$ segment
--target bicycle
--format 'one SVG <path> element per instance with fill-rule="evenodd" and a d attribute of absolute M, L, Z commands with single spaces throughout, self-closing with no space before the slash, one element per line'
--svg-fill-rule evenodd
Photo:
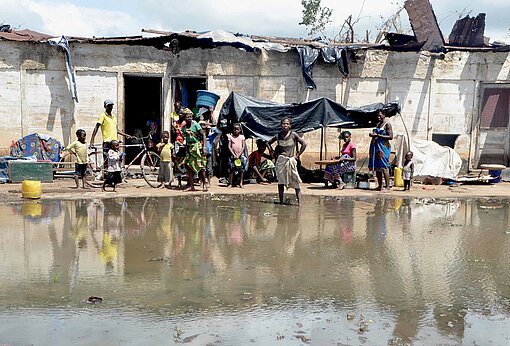
<path fill-rule="evenodd" d="M 141 175 L 150 187 L 156 188 L 161 187 L 163 183 L 158 181 L 159 166 L 161 161 L 160 155 L 148 149 L 145 140 L 149 138 L 150 135 L 143 137 L 130 137 L 133 139 L 140 142 L 136 144 L 126 144 L 121 146 L 125 148 L 130 147 L 137 147 L 142 149 L 140 151 L 127 165 L 123 164 L 122 173 L 124 182 L 126 178 L 135 175 L 129 171 L 129 169 L 135 162 L 135 161 L 141 157 L 140 164 Z M 95 180 L 99 180 L 102 175 L 102 170 L 104 169 L 103 160 L 102 146 L 92 146 L 90 149 L 91 151 L 88 156 L 92 167 L 92 175 Z"/>

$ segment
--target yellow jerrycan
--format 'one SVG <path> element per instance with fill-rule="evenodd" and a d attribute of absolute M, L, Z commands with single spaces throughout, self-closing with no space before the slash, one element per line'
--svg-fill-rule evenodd
<path fill-rule="evenodd" d="M 37 199 L 41 198 L 41 181 L 31 180 L 23 180 L 22 183 L 22 197 L 24 198 L 33 199 Z"/>
<path fill-rule="evenodd" d="M 397 187 L 403 187 L 404 185 L 403 179 L 402 176 L 402 168 L 398 167 L 395 167 L 394 172 L 394 186 Z"/>

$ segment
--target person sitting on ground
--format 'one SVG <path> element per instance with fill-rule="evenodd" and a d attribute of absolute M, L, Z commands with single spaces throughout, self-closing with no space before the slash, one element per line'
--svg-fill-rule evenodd
<path fill-rule="evenodd" d="M 216 142 L 216 140 L 221 133 L 221 131 L 214 126 L 213 126 L 208 122 L 204 121 L 200 121 L 202 128 L 205 133 L 206 137 L 206 144 L 205 142 L 206 150 L 206 166 L 205 171 L 207 182 L 207 186 L 210 187 L 211 179 L 213 175 L 213 152 Z"/>
<path fill-rule="evenodd" d="M 185 135 L 186 147 L 186 155 L 182 162 L 187 168 L 188 186 L 184 191 L 195 191 L 194 182 L 194 175 L 197 173 L 201 181 L 204 193 L 207 189 L 207 185 L 205 175 L 205 170 L 204 170 L 206 162 L 205 157 L 205 147 L 201 144 L 206 142 L 205 133 L 197 122 L 193 120 L 193 114 L 187 107 L 183 111 L 186 115 L 186 123 L 182 130 Z"/>
<path fill-rule="evenodd" d="M 162 137 L 162 141 L 156 145 L 159 154 L 161 159 L 158 176 L 158 181 L 163 183 L 162 187 L 170 188 L 173 178 L 172 161 L 172 157 L 173 145 L 169 141 L 170 134 L 169 131 L 163 131 Z"/>
<path fill-rule="evenodd" d="M 243 189 L 243 184 L 244 172 L 247 161 L 247 159 L 244 154 L 245 148 L 245 137 L 241 133 L 241 128 L 240 124 L 233 124 L 233 133 L 228 135 L 228 143 L 229 150 L 231 155 L 229 159 L 229 178 L 228 187 L 233 187 L 234 185 L 233 179 L 235 170 L 240 172 L 240 178 L 239 187 Z"/>
<path fill-rule="evenodd" d="M 404 184 L 404 191 L 410 191 L 410 188 L 412 184 L 412 180 L 414 175 L 414 164 L 412 160 L 413 156 L 413 153 L 414 152 L 410 151 L 406 153 L 405 157 L 404 166 L 402 170 L 403 175 L 402 173 Z"/>
<path fill-rule="evenodd" d="M 257 139 L 256 144 L 258 149 L 254 151 L 248 156 L 249 168 L 251 173 L 251 177 L 256 179 L 258 184 L 266 184 L 270 182 L 270 179 L 274 179 L 274 171 L 275 167 L 270 155 L 265 153 L 267 147 L 267 143 L 262 139 Z"/>
<path fill-rule="evenodd" d="M 82 129 L 78 129 L 76 132 L 77 139 L 78 140 L 68 145 L 64 150 L 67 152 L 71 152 L 74 153 L 76 157 L 75 164 L 75 168 L 74 179 L 76 184 L 76 188 L 80 187 L 79 186 L 79 178 L 82 182 L 82 188 L 86 190 L 86 172 L 88 165 L 87 149 L 86 138 L 86 132 Z"/>
<path fill-rule="evenodd" d="M 112 140 L 110 143 L 111 147 L 108 152 L 107 169 L 106 176 L 104 182 L 102 186 L 102 191 L 106 191 L 106 186 L 113 187 L 113 192 L 117 191 L 116 190 L 116 185 L 122 182 L 121 171 L 121 165 L 122 155 L 119 151 L 120 143 L 116 140 Z"/>
<path fill-rule="evenodd" d="M 339 162 L 337 162 L 326 166 L 324 173 L 325 186 L 328 187 L 328 181 L 332 184 L 334 188 L 344 189 L 345 185 L 342 179 L 342 174 L 349 172 L 356 172 L 356 145 L 351 140 L 351 133 L 348 131 L 342 131 L 338 139 L 343 139 L 344 143 L 343 144 L 339 143 L 339 156 L 333 158 Z"/>

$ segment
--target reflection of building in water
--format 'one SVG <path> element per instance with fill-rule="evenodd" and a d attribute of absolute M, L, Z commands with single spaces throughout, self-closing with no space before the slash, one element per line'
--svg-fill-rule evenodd
<path fill-rule="evenodd" d="M 104 267 L 99 255 L 99 247 L 89 245 L 94 243 L 94 232 L 98 231 L 96 226 L 103 224 L 96 222 L 103 216 L 102 203 L 90 201 L 38 201 L 40 213 L 34 214 L 33 209 L 21 206 L 13 210 L 15 214 L 23 217 L 4 217 L 7 229 L 2 231 L 0 239 L 0 256 L 4 268 L 0 273 L 12 279 L 0 281 L 0 289 L 15 291 L 15 287 L 23 281 L 28 290 L 32 287 L 45 287 L 49 284 L 49 288 L 68 290 L 72 291 L 80 280 L 80 276 L 89 278 L 88 284 L 93 286 L 99 270 Z M 0 206 L 0 214 L 9 215 L 6 211 L 7 206 Z M 6 236 L 5 232 L 11 232 L 11 236 Z M 40 214 L 40 218 L 34 219 Z"/>
<path fill-rule="evenodd" d="M 338 199 L 329 198 L 307 200 L 307 208 L 275 205 L 243 197 L 239 200 L 206 196 L 197 196 L 192 198 L 126 199 L 62 202 L 64 213 L 50 220 L 51 226 L 33 223 L 24 218 L 8 217 L 4 236 L 0 238 L 0 258 L 4 264 L 0 269 L 0 289 L 11 291 L 23 283 L 28 287 L 47 287 L 54 274 L 60 273 L 60 280 L 64 285 L 51 287 L 64 296 L 69 287 L 77 297 L 92 287 L 110 292 L 112 285 L 119 285 L 126 301 L 136 295 L 139 306 L 167 306 L 173 308 L 236 306 L 270 301 L 270 297 L 291 301 L 297 297 L 305 299 L 328 299 L 360 309 L 369 304 L 394 316 L 393 334 L 407 341 L 420 340 L 424 332 L 423 324 L 432 325 L 455 342 L 463 339 L 465 307 L 472 307 L 471 299 L 483 306 L 509 295 L 508 278 L 510 239 L 502 230 L 508 229 L 508 210 L 489 208 L 475 203 L 382 198 Z M 0 206 L 0 214 L 9 215 L 10 207 Z M 251 295 L 249 301 L 244 300 L 246 291 Z M 26 295 L 16 298 L 23 304 Z M 13 211 L 20 215 L 21 206 Z M 105 262 L 109 266 L 105 277 Z M 14 280 L 1 280 L 9 276 Z"/>

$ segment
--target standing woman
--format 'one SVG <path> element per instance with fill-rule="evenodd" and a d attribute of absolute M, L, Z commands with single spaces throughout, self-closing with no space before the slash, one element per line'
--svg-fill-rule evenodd
<path fill-rule="evenodd" d="M 291 130 L 291 123 L 290 118 L 286 117 L 281 120 L 281 132 L 268 141 L 268 147 L 270 152 L 276 159 L 276 172 L 278 183 L 279 202 L 283 205 L 284 189 L 286 187 L 291 187 L 295 189 L 298 205 L 300 205 L 301 195 L 300 186 L 301 180 L 297 168 L 297 161 L 308 145 L 299 135 Z M 273 151 L 272 145 L 274 142 L 278 142 L 276 147 Z M 299 142 L 300 147 L 296 154 L 296 147 Z"/>
<path fill-rule="evenodd" d="M 324 179 L 326 187 L 328 186 L 328 182 L 332 183 L 333 187 L 336 187 L 337 181 L 339 184 L 337 188 L 342 189 L 346 186 L 342 179 L 342 174 L 349 172 L 355 172 L 356 168 L 356 146 L 351 140 L 351 133 L 348 131 L 342 131 L 338 139 L 343 139 L 344 143 L 342 145 L 339 141 L 339 156 L 334 158 L 340 161 L 331 165 L 327 165 L 324 172 Z"/>
<path fill-rule="evenodd" d="M 368 135 L 372 138 L 370 146 L 369 165 L 369 170 L 375 170 L 378 184 L 377 190 L 379 191 L 383 190 L 382 180 L 384 175 L 385 186 L 384 191 L 388 191 L 390 187 L 389 184 L 389 175 L 391 146 L 389 141 L 393 139 L 393 133 L 391 125 L 385 118 L 385 114 L 383 110 L 379 110 L 378 115 L 378 122 L 377 127 Z"/>
<path fill-rule="evenodd" d="M 205 172 L 206 159 L 205 158 L 205 148 L 202 143 L 206 143 L 206 138 L 205 133 L 202 128 L 197 122 L 193 120 L 193 112 L 186 107 L 183 111 L 186 116 L 186 124 L 181 128 L 185 136 L 186 146 L 186 155 L 182 163 L 187 167 L 188 182 L 189 186 L 184 191 L 195 191 L 194 182 L 194 175 L 197 173 L 202 184 L 203 192 L 207 191 Z"/>

